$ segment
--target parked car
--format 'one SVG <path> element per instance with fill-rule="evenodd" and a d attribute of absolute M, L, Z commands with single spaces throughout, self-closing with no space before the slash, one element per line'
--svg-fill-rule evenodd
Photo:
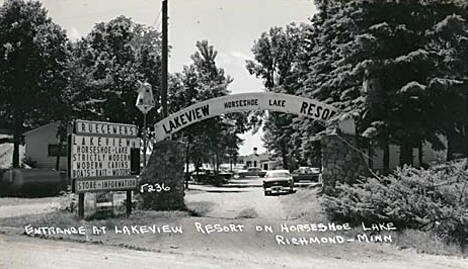
<path fill-rule="evenodd" d="M 265 171 L 259 168 L 253 167 L 251 167 L 246 170 L 242 170 L 238 172 L 238 173 L 240 177 L 255 176 L 263 177 L 266 175 L 267 171 Z"/>
<path fill-rule="evenodd" d="M 228 170 L 224 169 L 222 169 L 218 172 L 218 176 L 219 175 L 223 177 L 227 180 L 231 179 L 233 177 L 233 173 Z"/>
<path fill-rule="evenodd" d="M 292 176 L 288 170 L 273 170 L 267 172 L 263 181 L 264 194 L 267 196 L 273 193 L 279 193 L 283 192 L 292 193 L 294 192 L 294 181 Z"/>
<path fill-rule="evenodd" d="M 321 172 L 320 168 L 312 167 L 301 167 L 298 169 L 293 171 L 292 174 L 294 181 L 294 182 L 305 181 L 319 182 L 320 180 Z"/>
<path fill-rule="evenodd" d="M 201 170 L 190 172 L 190 176 L 195 182 L 205 184 L 209 184 L 217 186 L 227 183 L 227 175 L 222 173 L 215 173 L 217 172 L 213 170 L 203 169 L 199 169 Z"/>

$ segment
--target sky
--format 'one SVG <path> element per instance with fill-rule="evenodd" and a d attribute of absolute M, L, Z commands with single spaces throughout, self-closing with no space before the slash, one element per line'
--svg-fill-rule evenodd
<path fill-rule="evenodd" d="M 245 60 L 254 58 L 251 49 L 255 40 L 259 38 L 262 33 L 274 26 L 284 26 L 292 22 L 306 22 L 316 11 L 312 0 L 168 0 L 168 39 L 171 49 L 169 61 L 169 72 L 180 72 L 184 65 L 188 65 L 191 61 L 190 57 L 196 50 L 196 41 L 207 40 L 218 51 L 217 62 L 218 66 L 224 69 L 234 80 L 229 89 L 232 93 L 253 92 L 259 92 L 264 88 L 261 80 L 256 78 L 248 73 L 245 67 Z M 109 21 L 117 16 L 122 15 L 132 18 L 134 22 L 161 29 L 161 0 L 40 0 L 48 11 L 54 22 L 66 30 L 70 39 L 75 40 L 89 33 L 96 23 Z M 264 151 L 261 140 L 261 131 L 255 135 L 248 133 L 241 136 L 246 140 L 240 149 L 240 155 L 251 154 L 253 147 L 258 147 L 259 153 Z"/>

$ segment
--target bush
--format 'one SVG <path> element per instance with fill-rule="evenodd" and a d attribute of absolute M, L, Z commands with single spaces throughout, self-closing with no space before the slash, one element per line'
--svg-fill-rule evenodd
<path fill-rule="evenodd" d="M 464 246 L 468 237 L 468 168 L 467 159 L 428 169 L 418 169 L 405 166 L 389 176 L 378 178 L 368 178 L 353 185 L 343 184 L 337 185 L 337 196 L 325 196 L 323 202 L 324 209 L 331 218 L 356 224 L 364 220 L 368 222 L 392 222 L 402 228 L 412 228 L 427 231 L 431 231 L 441 238 L 457 242 Z"/>
<path fill-rule="evenodd" d="M 256 218 L 258 217 L 258 213 L 256 212 L 254 208 L 246 208 L 242 210 L 241 210 L 237 216 L 236 215 L 236 219 L 249 219 Z"/>
<path fill-rule="evenodd" d="M 36 168 L 37 164 L 37 162 L 33 160 L 29 157 L 24 157 L 22 160 L 22 168 L 26 168 L 26 166 L 30 167 L 31 168 Z"/>
<path fill-rule="evenodd" d="M 78 202 L 77 195 L 71 192 L 71 190 L 67 191 L 61 191 L 60 194 L 61 200 L 60 198 L 60 203 L 59 210 L 62 211 L 70 212 L 72 213 L 78 210 Z"/>

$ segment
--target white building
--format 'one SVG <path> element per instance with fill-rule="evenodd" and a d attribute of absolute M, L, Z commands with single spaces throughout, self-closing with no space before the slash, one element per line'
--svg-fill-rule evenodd
<path fill-rule="evenodd" d="M 267 170 L 282 169 L 282 162 L 280 158 L 274 158 L 267 152 L 259 154 L 256 147 L 253 148 L 253 153 L 249 155 L 244 156 L 240 156 L 238 163 L 242 163 L 243 164 L 245 168 L 254 167 L 264 169 L 262 170 Z"/>
<path fill-rule="evenodd" d="M 58 122 L 53 122 L 24 133 L 23 134 L 25 138 L 25 157 L 36 163 L 35 168 L 45 168 L 54 169 L 56 168 L 57 154 L 60 154 L 60 159 L 59 170 L 67 170 L 67 144 L 65 140 L 60 151 L 58 145 L 57 131 L 59 124 Z"/>
<path fill-rule="evenodd" d="M 446 161 L 447 150 L 443 150 L 437 151 L 432 148 L 431 144 L 426 142 L 422 147 L 422 160 L 423 164 L 431 166 L 442 163 Z M 400 155 L 400 146 L 391 144 L 389 147 L 389 166 L 390 170 L 396 169 L 399 165 Z M 372 163 L 371 168 L 374 170 L 383 170 L 383 149 L 377 148 L 373 150 Z M 421 166 L 419 158 L 419 148 L 413 148 L 412 154 L 413 158 L 413 167 L 419 167 Z M 446 138 L 441 136 L 441 139 L 446 147 L 447 145 Z"/>

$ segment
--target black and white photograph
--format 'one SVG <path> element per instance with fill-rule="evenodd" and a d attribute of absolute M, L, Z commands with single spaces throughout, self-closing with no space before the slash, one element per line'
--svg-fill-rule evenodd
<path fill-rule="evenodd" d="M 468 0 L 0 0 L 0 269 L 177 269 L 298 268 L 353 269 L 468 269 Z"/>

